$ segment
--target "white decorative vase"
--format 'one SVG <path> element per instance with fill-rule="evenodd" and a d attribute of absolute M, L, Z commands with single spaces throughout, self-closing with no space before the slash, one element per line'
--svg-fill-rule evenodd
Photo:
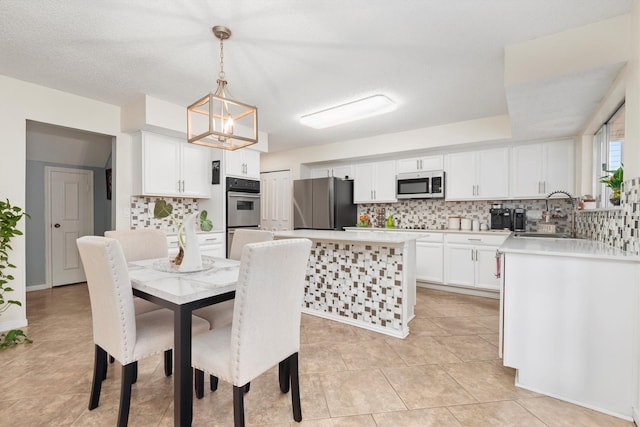
<path fill-rule="evenodd" d="M 198 216 L 198 211 L 186 216 L 178 231 L 179 243 L 180 246 L 183 250 L 184 255 L 181 263 L 178 267 L 179 271 L 194 271 L 202 268 L 202 258 L 199 250 L 199 246 L 196 234 L 196 219 Z M 185 243 L 182 242 L 184 236 Z"/>

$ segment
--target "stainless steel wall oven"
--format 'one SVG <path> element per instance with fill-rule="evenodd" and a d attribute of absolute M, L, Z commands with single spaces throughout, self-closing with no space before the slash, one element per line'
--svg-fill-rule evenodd
<path fill-rule="evenodd" d="M 226 181 L 226 202 L 227 248 L 227 257 L 228 255 L 235 230 L 239 228 L 259 229 L 261 212 L 260 203 L 260 181 L 228 177 Z"/>

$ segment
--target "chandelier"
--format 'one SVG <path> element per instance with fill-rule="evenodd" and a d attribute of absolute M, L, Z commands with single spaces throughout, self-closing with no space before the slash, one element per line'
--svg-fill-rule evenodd
<path fill-rule="evenodd" d="M 258 143 L 257 114 L 257 108 L 252 106 L 232 99 L 228 90 L 223 61 L 224 57 L 224 40 L 231 37 L 231 30 L 223 26 L 214 26 L 212 30 L 214 35 L 220 40 L 220 70 L 218 75 L 216 91 L 205 96 L 194 103 L 187 108 L 187 138 L 190 143 L 228 150 L 234 150 Z"/>

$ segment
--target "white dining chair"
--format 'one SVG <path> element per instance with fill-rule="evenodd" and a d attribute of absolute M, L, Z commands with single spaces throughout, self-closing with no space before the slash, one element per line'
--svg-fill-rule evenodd
<path fill-rule="evenodd" d="M 204 371 L 233 385 L 234 421 L 236 427 L 244 426 L 244 388 L 251 381 L 274 366 L 279 365 L 280 390 L 285 394 L 290 388 L 294 421 L 302 420 L 299 389 L 298 356 L 300 345 L 300 322 L 306 272 L 312 242 L 307 239 L 285 239 L 245 245 L 242 252 L 239 276 L 237 284 L 232 324 L 212 330 L 194 337 L 192 343 L 192 366 L 199 371 Z"/>
<path fill-rule="evenodd" d="M 118 240 L 97 236 L 85 236 L 77 239 L 77 245 L 86 275 L 90 299 L 95 350 L 93 379 L 88 410 L 94 410 L 99 404 L 100 393 L 106 370 L 108 353 L 114 357 L 122 366 L 120 401 L 117 426 L 127 426 L 130 406 L 131 389 L 137 375 L 137 361 L 172 348 L 174 343 L 174 316 L 172 310 L 160 309 L 136 315 L 134 308 L 132 289 L 125 258 Z M 194 334 L 209 331 L 209 325 L 205 320 L 194 318 L 192 328 Z"/>
<path fill-rule="evenodd" d="M 233 313 L 234 300 L 231 300 L 209 306 L 200 309 L 194 310 L 193 314 L 206 320 L 210 323 L 212 329 L 224 326 L 231 324 Z M 229 259 L 240 260 L 243 247 L 249 243 L 255 243 L 274 240 L 274 232 L 262 230 L 239 229 L 235 231 L 230 250 Z"/>
<path fill-rule="evenodd" d="M 244 229 L 240 228 L 235 230 L 233 239 L 232 240 L 228 258 L 236 260 L 240 260 L 243 248 L 246 244 L 255 243 L 273 240 L 274 238 L 274 232 L 266 230 Z"/>
<path fill-rule="evenodd" d="M 230 325 L 233 319 L 234 299 L 194 310 L 193 314 L 208 321 L 213 329 Z M 234 234 L 229 253 L 229 259 L 240 260 L 242 250 L 246 244 L 270 241 L 274 240 L 274 233 L 270 231 L 250 229 L 237 229 Z M 196 372 L 195 383 L 195 390 L 197 398 L 202 398 L 204 392 L 203 388 L 204 380 L 202 372 Z M 215 390 L 217 386 L 217 378 L 210 376 L 210 387 L 211 391 Z"/>
<path fill-rule="evenodd" d="M 168 243 L 166 233 L 158 229 L 136 229 L 132 230 L 117 230 L 105 231 L 105 237 L 116 239 L 120 244 L 127 262 L 158 258 L 168 258 Z M 136 315 L 142 314 L 162 308 L 156 304 L 138 297 L 134 297 L 134 310 Z M 164 354 L 164 371 L 166 376 L 172 375 L 173 361 L 172 350 L 167 350 Z M 109 361 L 113 362 L 112 357 Z"/>

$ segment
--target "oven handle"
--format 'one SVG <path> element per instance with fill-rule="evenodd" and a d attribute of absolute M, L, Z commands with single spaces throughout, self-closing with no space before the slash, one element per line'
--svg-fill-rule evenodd
<path fill-rule="evenodd" d="M 227 195 L 229 197 L 234 197 L 253 198 L 257 198 L 259 199 L 261 197 L 260 194 L 255 193 L 235 192 L 228 192 Z"/>

